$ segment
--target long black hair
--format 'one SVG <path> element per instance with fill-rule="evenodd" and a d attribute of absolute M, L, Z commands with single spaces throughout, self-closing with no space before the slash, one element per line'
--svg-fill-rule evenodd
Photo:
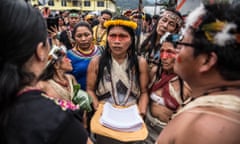
<path fill-rule="evenodd" d="M 135 72 L 134 76 L 135 76 L 137 86 L 139 86 L 139 74 L 140 76 L 139 68 L 138 57 L 136 53 L 135 40 L 135 33 L 134 29 L 131 28 L 126 26 L 120 25 L 118 26 L 120 26 L 130 34 L 132 42 L 128 49 L 128 63 L 127 72 L 129 75 L 131 71 L 134 70 Z M 106 47 L 102 54 L 100 58 L 99 64 L 99 68 L 97 77 L 96 86 L 95 84 L 96 90 L 99 85 L 100 81 L 102 81 L 103 83 L 104 69 L 106 68 L 109 74 L 111 72 L 111 68 L 112 68 L 111 64 L 112 64 L 111 54 L 108 42 L 107 41 Z M 124 16 L 117 16 L 113 18 L 113 20 L 117 20 L 117 19 L 130 21 L 130 19 Z M 109 31 L 115 26 L 109 26 L 109 28 L 107 30 L 107 36 L 109 32 Z"/>
<path fill-rule="evenodd" d="M 0 59 L 0 129 L 4 125 L 4 121 L 8 112 L 7 112 L 15 101 L 19 90 L 27 85 L 30 85 L 36 77 L 34 74 L 27 71 L 24 65 L 36 52 L 37 45 L 42 41 L 45 46 L 47 38 L 47 27 L 45 19 L 42 17 L 41 13 L 23 0 L 1 0 L 0 11 L 0 22 L 1 20 L 0 33 L 1 38 L 0 41 L 1 48 Z"/>

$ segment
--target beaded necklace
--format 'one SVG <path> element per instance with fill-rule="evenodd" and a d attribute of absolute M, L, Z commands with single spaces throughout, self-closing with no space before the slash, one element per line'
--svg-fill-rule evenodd
<path fill-rule="evenodd" d="M 92 43 L 89 49 L 87 50 L 82 50 L 80 47 L 76 47 L 77 51 L 83 55 L 85 56 L 89 56 L 92 55 L 93 51 L 94 53 L 94 47 L 95 47 L 93 43 Z"/>

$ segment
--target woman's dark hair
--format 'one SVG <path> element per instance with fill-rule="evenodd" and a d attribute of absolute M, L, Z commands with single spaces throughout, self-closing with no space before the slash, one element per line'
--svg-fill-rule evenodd
<path fill-rule="evenodd" d="M 75 35 L 78 27 L 86 27 L 88 29 L 90 29 L 88 30 L 92 33 L 90 34 L 93 34 L 93 32 L 92 28 L 90 24 L 86 22 L 80 22 L 78 23 L 74 26 L 74 28 L 72 33 L 72 37 L 75 41 Z"/>
<path fill-rule="evenodd" d="M 25 86 L 30 84 L 35 78 L 34 74 L 27 71 L 26 70 L 24 65 L 36 52 L 37 45 L 42 41 L 45 46 L 47 38 L 47 27 L 46 22 L 39 11 L 24 1 L 22 0 L 2 0 L 0 7 L 0 22 L 1 20 L 0 33 L 1 38 L 0 41 L 1 48 L 0 59 L 0 125 L 3 126 L 3 120 L 7 111 L 15 101 L 18 91 Z"/>
<path fill-rule="evenodd" d="M 153 28 L 152 32 L 150 34 L 143 42 L 140 47 L 141 51 L 142 54 L 143 52 L 143 55 L 150 55 L 154 50 L 154 54 L 158 49 L 159 47 L 155 45 L 156 43 L 157 38 L 158 34 L 157 33 L 157 29 L 156 31 L 158 23 L 161 18 L 161 16 L 159 16 L 157 20 L 157 22 Z M 170 8 L 169 8 L 164 11 L 169 11 L 175 14 L 181 18 L 183 21 L 183 18 L 180 13 L 180 12 L 177 11 L 177 10 Z M 177 24 L 176 29 L 179 30 L 180 30 L 180 27 L 182 27 Z M 147 51 L 146 49 L 147 47 Z"/>
<path fill-rule="evenodd" d="M 135 74 L 134 74 L 136 81 L 135 81 L 138 86 L 140 85 L 139 78 L 139 70 L 138 57 L 136 53 L 135 40 L 135 32 L 132 28 L 125 26 L 119 25 L 130 34 L 132 43 L 131 44 L 128 49 L 128 63 L 127 72 L 129 75 L 132 70 L 135 71 Z M 112 62 L 111 58 L 111 54 L 108 42 L 107 41 L 106 47 L 102 54 L 100 58 L 99 64 L 99 68 L 97 77 L 96 86 L 95 84 L 96 90 L 99 85 L 100 81 L 104 82 L 103 81 L 104 70 L 106 67 L 109 74 L 111 71 L 111 66 Z M 113 18 L 113 20 L 117 20 L 118 19 L 130 21 L 131 20 L 127 17 L 125 16 L 120 15 L 122 16 L 117 16 Z M 110 30 L 116 26 L 109 26 L 107 30 L 107 35 L 108 35 Z"/>
<path fill-rule="evenodd" d="M 240 60 L 240 43 L 235 40 L 233 41 L 228 41 L 224 46 L 220 46 L 209 41 L 206 36 L 204 31 L 202 29 L 203 26 L 217 21 L 221 21 L 223 22 L 236 24 L 237 28 L 228 32 L 232 34 L 233 35 L 235 35 L 240 33 L 240 15 L 239 8 L 240 10 L 240 5 L 238 2 L 236 5 L 232 5 L 232 6 L 225 3 L 219 3 L 221 4 L 205 5 L 205 10 L 206 8 L 207 12 L 202 18 L 202 22 L 197 29 L 191 29 L 191 32 L 193 36 L 192 44 L 194 45 L 194 56 L 197 56 L 202 53 L 209 54 L 212 52 L 216 53 L 216 54 L 218 58 L 216 65 L 216 67 L 225 80 L 239 80 L 240 78 L 240 66 L 239 68 Z"/>

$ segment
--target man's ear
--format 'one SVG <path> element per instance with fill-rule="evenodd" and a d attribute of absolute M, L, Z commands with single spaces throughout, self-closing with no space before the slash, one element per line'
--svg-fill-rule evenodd
<path fill-rule="evenodd" d="M 214 67 L 217 62 L 218 58 L 216 54 L 217 53 L 212 52 L 209 54 L 207 54 L 202 57 L 203 58 L 201 62 L 201 66 L 200 71 L 203 72 L 208 71 L 210 69 Z"/>
<path fill-rule="evenodd" d="M 45 50 L 46 52 L 44 44 L 42 43 L 44 42 L 40 42 L 37 46 L 36 53 L 36 58 L 40 61 L 44 61 L 46 57 L 45 54 Z"/>

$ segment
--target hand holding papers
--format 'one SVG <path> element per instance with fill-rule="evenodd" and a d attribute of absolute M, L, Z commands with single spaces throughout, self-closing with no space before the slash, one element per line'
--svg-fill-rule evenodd
<path fill-rule="evenodd" d="M 148 134 L 148 129 L 147 131 L 146 125 L 143 121 L 142 126 L 139 130 L 131 132 L 126 132 L 112 129 L 105 126 L 102 125 L 104 124 L 101 124 L 100 120 L 103 114 L 103 111 L 105 103 L 99 103 L 99 106 L 97 110 L 94 114 L 91 120 L 91 127 L 90 125 L 91 130 L 93 133 L 108 137 L 125 142 L 136 141 L 141 141 L 147 138 Z"/>
<path fill-rule="evenodd" d="M 100 117 L 100 122 L 102 125 L 111 129 L 120 131 L 125 132 L 132 132 L 137 131 L 141 129 L 143 124 L 143 121 L 140 115 L 138 110 L 137 105 L 133 105 L 125 108 L 118 108 L 113 106 L 109 103 L 105 103 L 103 108 L 103 112 L 101 118 Z"/>

